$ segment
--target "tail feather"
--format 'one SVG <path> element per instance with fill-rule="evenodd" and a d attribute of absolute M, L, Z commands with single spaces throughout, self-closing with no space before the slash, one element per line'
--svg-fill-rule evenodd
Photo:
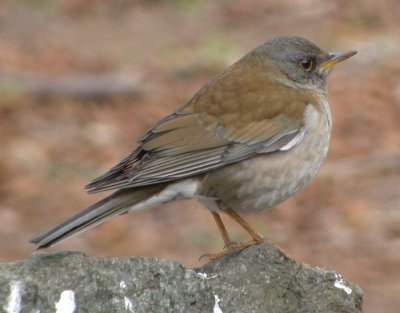
<path fill-rule="evenodd" d="M 62 240 L 91 228 L 107 220 L 112 217 L 127 213 L 130 208 L 136 204 L 147 199 L 162 189 L 162 186 L 154 186 L 135 190 L 126 189 L 117 191 L 109 196 L 101 200 L 61 223 L 32 238 L 29 242 L 36 244 L 39 249 L 48 247 Z"/>

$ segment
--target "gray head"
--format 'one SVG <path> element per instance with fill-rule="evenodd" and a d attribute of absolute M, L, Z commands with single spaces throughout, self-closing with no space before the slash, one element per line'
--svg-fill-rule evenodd
<path fill-rule="evenodd" d="M 273 61 L 279 68 L 282 73 L 289 79 L 288 83 L 305 88 L 326 90 L 327 78 L 332 66 L 356 54 L 356 51 L 342 52 L 331 52 L 327 53 L 323 51 L 316 45 L 303 38 L 294 36 L 288 36 L 286 37 L 279 37 L 271 40 L 258 47 L 254 50 L 261 58 L 267 55 L 268 59 Z"/>

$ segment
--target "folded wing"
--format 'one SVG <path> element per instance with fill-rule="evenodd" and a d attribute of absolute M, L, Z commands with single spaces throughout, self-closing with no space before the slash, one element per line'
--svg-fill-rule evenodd
<path fill-rule="evenodd" d="M 261 153 L 273 153 L 289 146 L 291 142 L 300 142 L 303 135 L 303 112 L 310 99 L 299 99 L 298 95 L 290 102 L 291 97 L 285 97 L 288 102 L 284 103 L 277 103 L 281 97 L 271 93 L 286 92 L 272 87 L 264 81 L 254 84 L 239 94 L 235 93 L 235 84 L 229 79 L 229 87 L 224 83 L 229 73 L 225 73 L 223 79 L 218 78 L 211 84 L 206 85 L 186 106 L 163 119 L 151 128 L 140 141 L 137 149 L 106 173 L 89 183 L 86 187 L 90 192 L 98 192 L 106 190 L 122 188 L 131 188 L 156 184 L 185 178 L 217 169 L 222 167 L 257 155 Z M 229 107 L 221 107 L 220 103 L 229 103 Z M 214 96 L 222 93 L 223 97 Z M 270 98 L 264 95 L 270 94 Z"/>

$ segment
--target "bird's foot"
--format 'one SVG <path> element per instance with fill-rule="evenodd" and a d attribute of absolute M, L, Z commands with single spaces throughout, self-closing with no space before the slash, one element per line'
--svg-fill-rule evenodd
<path fill-rule="evenodd" d="M 275 244 L 274 245 L 275 247 L 280 256 L 288 260 L 293 260 L 292 257 L 291 257 L 280 247 Z"/>
<path fill-rule="evenodd" d="M 215 260 L 228 255 L 232 254 L 250 246 L 262 243 L 264 241 L 262 237 L 263 236 L 258 237 L 258 238 L 245 242 L 235 243 L 237 242 L 230 242 L 225 245 L 224 250 L 218 253 L 206 253 L 200 256 L 199 260 L 200 260 L 205 257 L 210 259 L 211 260 Z"/>

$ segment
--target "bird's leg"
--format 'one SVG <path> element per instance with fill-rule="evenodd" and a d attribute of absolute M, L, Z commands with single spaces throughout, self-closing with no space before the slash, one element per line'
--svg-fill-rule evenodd
<path fill-rule="evenodd" d="M 230 254 L 236 251 L 238 251 L 237 246 L 237 244 L 231 240 L 227 231 L 219 214 L 215 212 L 211 211 L 210 211 L 216 223 L 224 242 L 224 249 L 222 252 L 213 254 L 214 253 L 207 253 L 203 254 L 199 257 L 199 261 L 200 260 L 205 257 L 206 257 L 212 260 L 215 259 L 222 257 L 222 256 Z"/>
<path fill-rule="evenodd" d="M 243 219 L 240 215 L 233 210 L 229 208 L 223 208 L 223 211 L 240 225 L 253 239 L 251 242 L 255 243 L 253 244 L 258 244 L 264 241 L 264 240 L 263 236 L 253 229 L 247 221 Z"/>
<path fill-rule="evenodd" d="M 217 225 L 224 242 L 225 245 L 224 248 L 227 248 L 231 246 L 234 246 L 236 243 L 231 240 L 227 231 L 219 214 L 215 212 L 211 211 L 210 211 Z"/>
<path fill-rule="evenodd" d="M 211 211 L 211 213 L 215 220 L 224 242 L 225 246 L 223 251 L 214 254 L 208 253 L 201 255 L 200 258 L 207 257 L 213 260 L 233 253 L 241 250 L 246 247 L 263 242 L 263 236 L 251 228 L 251 226 L 239 215 L 233 210 L 228 208 L 219 208 L 237 222 L 240 225 L 250 234 L 253 240 L 246 242 L 238 243 L 231 241 L 231 240 L 225 227 L 219 214 L 215 212 Z"/>
<path fill-rule="evenodd" d="M 252 245 L 262 243 L 264 240 L 263 236 L 253 229 L 252 228 L 247 221 L 246 221 L 238 214 L 233 210 L 228 208 L 223 208 L 223 211 L 233 219 L 246 230 L 246 232 L 252 236 L 253 240 L 246 242 L 239 243 L 237 246 L 238 246 L 239 250 Z M 291 257 L 281 248 L 275 245 L 275 246 L 278 251 L 280 255 L 287 259 L 291 259 Z"/>

